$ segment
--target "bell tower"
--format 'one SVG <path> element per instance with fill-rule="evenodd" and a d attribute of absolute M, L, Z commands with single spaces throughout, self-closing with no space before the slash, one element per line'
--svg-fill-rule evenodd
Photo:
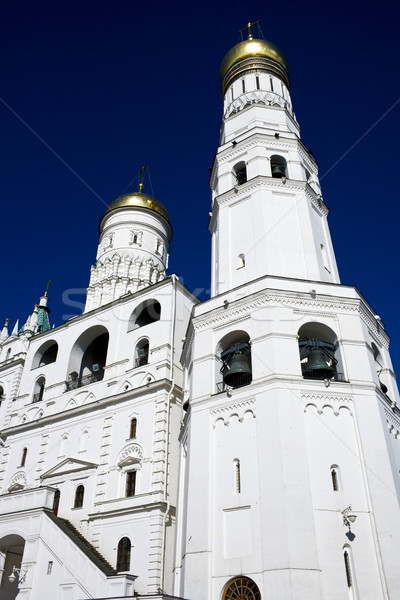
<path fill-rule="evenodd" d="M 399 568 L 392 557 L 400 555 L 400 499 L 399 397 L 388 349 L 389 338 L 380 319 L 355 287 L 341 285 L 327 222 L 328 209 L 321 195 L 316 160 L 303 144 L 290 97 L 288 63 L 282 53 L 273 43 L 254 38 L 248 25 L 248 39 L 237 44 L 226 54 L 220 70 L 224 104 L 221 137 L 212 172 L 212 210 L 209 228 L 212 235 L 212 298 L 194 307 L 182 355 L 185 368 L 185 413 L 181 432 L 180 501 L 174 595 L 197 600 L 332 600 L 396 598 L 400 584 Z"/>
<path fill-rule="evenodd" d="M 224 111 L 220 142 L 215 159 L 211 178 L 212 194 L 212 214 L 209 227 L 212 234 L 212 294 L 216 295 L 263 276 L 269 275 L 339 283 L 339 277 L 327 222 L 328 209 L 322 200 L 316 161 L 300 139 L 300 129 L 293 111 L 290 93 L 288 65 L 283 53 L 273 44 L 263 39 L 254 39 L 249 26 L 248 39 L 238 44 L 227 53 L 221 65 L 220 74 L 224 104 Z"/>

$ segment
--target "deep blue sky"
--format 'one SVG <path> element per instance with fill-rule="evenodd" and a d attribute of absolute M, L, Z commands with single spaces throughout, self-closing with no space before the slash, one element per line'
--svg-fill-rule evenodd
<path fill-rule="evenodd" d="M 61 301 L 66 289 L 86 289 L 98 242 L 98 224 L 107 204 L 124 191 L 142 164 L 149 163 L 154 195 L 168 207 L 174 231 L 169 270 L 181 276 L 186 286 L 196 293 L 210 287 L 210 237 L 207 229 L 210 200 L 208 178 L 218 140 L 222 109 L 218 72 L 223 55 L 238 41 L 238 31 L 249 20 L 260 19 L 264 37 L 278 45 L 286 54 L 290 66 L 292 99 L 305 144 L 313 151 L 319 165 L 324 200 L 331 209 L 329 221 L 342 282 L 356 285 L 381 317 L 391 338 L 394 366 L 400 369 L 400 327 L 398 318 L 399 278 L 398 183 L 400 101 L 398 9 L 388 2 L 324 2 L 246 3 L 236 0 L 210 3 L 98 1 L 83 2 L 9 2 L 0 12 L 1 93 L 0 191 L 2 206 L 0 319 L 25 320 L 50 279 L 51 322 L 58 324 L 75 311 Z"/>

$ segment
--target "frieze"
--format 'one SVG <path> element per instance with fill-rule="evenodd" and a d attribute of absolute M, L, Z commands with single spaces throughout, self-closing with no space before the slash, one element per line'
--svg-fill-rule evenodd
<path fill-rule="evenodd" d="M 307 409 L 312 406 L 317 409 L 317 414 L 322 414 L 324 410 L 328 408 L 332 410 L 335 416 L 339 415 L 342 408 L 349 410 L 351 416 L 353 416 L 352 408 L 353 404 L 353 399 L 350 395 L 328 394 L 319 393 L 317 394 L 311 392 L 307 393 L 301 393 L 301 398 L 304 403 L 304 412 L 307 412 Z"/>
<path fill-rule="evenodd" d="M 247 397 L 240 400 L 236 402 L 231 402 L 212 409 L 210 409 L 210 415 L 220 415 L 225 414 L 229 412 L 236 411 L 241 409 L 245 409 L 251 406 L 255 403 L 255 397 Z"/>

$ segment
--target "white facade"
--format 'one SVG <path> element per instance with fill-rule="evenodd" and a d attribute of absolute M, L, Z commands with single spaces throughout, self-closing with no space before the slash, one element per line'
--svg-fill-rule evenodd
<path fill-rule="evenodd" d="M 171 229 L 164 206 L 141 192 L 116 199 L 102 219 L 96 264 L 91 270 L 85 313 L 49 330 L 46 294 L 21 329 L 0 334 L 1 457 L 0 466 L 0 598 L 38 600 L 130 597 L 134 595 L 167 598 L 173 596 L 199 600 L 299 600 L 396 599 L 400 585 L 399 444 L 400 428 L 399 397 L 388 350 L 389 339 L 380 320 L 356 288 L 340 284 L 314 157 L 303 146 L 291 104 L 285 62 L 268 43 L 262 41 L 260 54 L 249 54 L 245 41 L 224 73 L 224 121 L 212 175 L 212 298 L 200 304 L 174 275 L 166 277 Z M 15 566 L 15 581 L 8 579 Z"/>

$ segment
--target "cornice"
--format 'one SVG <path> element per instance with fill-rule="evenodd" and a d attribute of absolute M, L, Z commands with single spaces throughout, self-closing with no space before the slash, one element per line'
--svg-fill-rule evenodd
<path fill-rule="evenodd" d="M 304 403 L 304 413 L 312 407 L 316 409 L 318 415 L 321 415 L 327 409 L 331 409 L 336 417 L 340 415 L 340 409 L 348 410 L 351 416 L 353 416 L 353 397 L 349 394 L 340 394 L 317 392 L 319 393 L 311 392 L 301 392 L 301 398 Z"/>

